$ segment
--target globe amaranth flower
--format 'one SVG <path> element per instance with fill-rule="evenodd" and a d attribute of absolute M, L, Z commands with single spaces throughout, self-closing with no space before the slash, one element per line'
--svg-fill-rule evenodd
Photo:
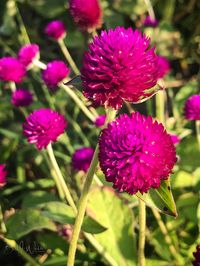
<path fill-rule="evenodd" d="M 102 12 L 100 4 L 98 0 L 86 0 L 88 1 L 82 0 L 70 0 L 69 4 L 70 6 L 70 12 L 75 22 L 81 30 L 86 31 L 90 31 L 93 29 L 101 27 L 102 23 Z"/>
<path fill-rule="evenodd" d="M 0 59 L 0 79 L 6 81 L 12 81 L 18 83 L 22 82 L 23 79 L 26 74 L 26 70 L 23 64 L 17 59 L 13 57 L 5 57 Z"/>
<path fill-rule="evenodd" d="M 99 115 L 94 122 L 95 126 L 98 127 L 102 127 L 105 123 L 106 119 L 106 115 Z"/>
<path fill-rule="evenodd" d="M 24 46 L 19 50 L 18 57 L 19 61 L 26 67 L 27 67 L 35 60 L 33 59 L 39 58 L 39 46 L 35 44 L 29 44 Z"/>
<path fill-rule="evenodd" d="M 194 95 L 190 97 L 189 98 L 185 103 L 184 110 L 184 114 L 186 119 L 191 120 L 200 120 L 200 94 L 196 94 L 198 95 Z"/>
<path fill-rule="evenodd" d="M 151 18 L 150 16 L 146 16 L 144 22 L 143 20 L 143 25 L 146 26 L 153 27 L 157 27 L 158 25 L 158 20 L 156 19 Z"/>
<path fill-rule="evenodd" d="M 199 244 L 196 248 L 196 252 L 193 252 L 193 255 L 195 259 L 196 260 L 192 262 L 193 264 L 193 266 L 200 266 L 200 246 Z"/>
<path fill-rule="evenodd" d="M 55 40 L 59 40 L 60 38 L 64 38 L 66 35 L 66 31 L 65 26 L 63 22 L 58 20 L 54 20 L 47 24 L 44 31 L 47 36 Z"/>
<path fill-rule="evenodd" d="M 137 30 L 133 31 L 131 28 L 125 29 L 122 27 L 117 27 L 116 29 L 107 31 L 102 31 L 100 36 L 94 38 L 94 42 L 89 45 L 89 51 L 85 53 L 82 71 L 81 71 L 84 90 L 84 94 L 88 99 L 92 100 L 95 105 L 104 105 L 119 109 L 122 105 L 123 101 L 138 102 L 144 98 L 153 95 L 154 91 L 146 91 L 155 85 L 156 85 L 158 77 L 157 57 L 154 52 L 154 48 L 150 48 L 150 40 L 144 35 Z"/>
<path fill-rule="evenodd" d="M 142 193 L 146 192 L 151 188 L 159 188 L 161 180 L 167 179 L 176 161 L 176 153 L 175 148 L 170 136 L 165 130 L 162 124 L 160 124 L 156 121 L 154 122 L 151 116 L 147 117 L 138 113 L 132 113 L 130 117 L 126 114 L 122 115 L 114 121 L 108 124 L 107 128 L 103 130 L 99 140 L 99 156 L 100 166 L 105 176 L 107 181 L 113 183 L 113 187 L 117 189 L 121 192 L 125 191 L 132 195 L 138 192 L 138 191 Z"/>
<path fill-rule="evenodd" d="M 158 70 L 159 68 L 158 76 L 159 78 L 163 78 L 170 70 L 170 64 L 169 62 L 165 57 L 158 55 Z"/>
<path fill-rule="evenodd" d="M 172 141 L 174 144 L 174 145 L 179 144 L 181 140 L 180 137 L 174 134 L 170 134 Z"/>
<path fill-rule="evenodd" d="M 38 109 L 40 110 L 36 110 L 32 113 L 26 118 L 26 122 L 23 125 L 23 131 L 24 135 L 28 138 L 29 143 L 34 143 L 37 147 L 40 150 L 47 147 L 50 142 L 55 142 L 59 136 L 63 133 L 67 125 L 67 121 L 65 120 L 64 116 L 55 111 L 54 111 L 50 109 Z"/>
<path fill-rule="evenodd" d="M 70 71 L 69 69 L 63 61 L 55 60 L 49 63 L 48 62 L 46 69 L 42 71 L 42 78 L 45 83 L 49 89 L 54 90 L 55 90 L 59 83 L 69 75 Z"/>
<path fill-rule="evenodd" d="M 94 153 L 94 149 L 89 147 L 82 147 L 84 148 L 77 149 L 74 153 L 72 157 L 72 162 L 73 168 L 79 171 L 81 171 L 81 170 L 86 172 L 87 171 L 89 167 Z"/>
<path fill-rule="evenodd" d="M 0 164 L 0 188 L 3 187 L 6 183 L 7 170 L 6 172 L 5 170 L 5 164 Z"/>
<path fill-rule="evenodd" d="M 12 93 L 12 98 L 11 100 L 12 104 L 18 107 L 21 106 L 27 106 L 31 104 L 33 100 L 33 96 L 32 93 L 27 90 L 21 89 L 22 88 L 18 89 Z"/>

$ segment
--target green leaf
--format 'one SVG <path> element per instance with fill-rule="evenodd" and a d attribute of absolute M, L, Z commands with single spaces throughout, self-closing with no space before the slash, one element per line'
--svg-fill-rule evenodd
<path fill-rule="evenodd" d="M 103 247 L 112 257 L 116 262 L 117 265 L 124 266 L 129 266 L 136 265 L 136 241 L 134 233 L 133 224 L 133 214 L 131 210 L 124 202 L 120 199 L 112 188 L 104 187 L 100 188 L 96 186 L 90 193 L 89 198 L 87 212 L 88 213 L 97 220 L 105 225 L 108 229 L 104 232 L 94 236 L 97 240 Z"/>
<path fill-rule="evenodd" d="M 148 193 L 142 195 L 141 193 L 137 193 L 136 196 L 144 201 L 148 206 L 153 207 L 157 209 L 161 212 L 168 215 L 172 216 L 177 217 L 177 213 L 176 206 L 174 201 L 172 192 L 171 191 L 170 180 L 168 179 L 169 180 L 162 181 L 160 187 L 157 189 L 150 189 Z"/>
<path fill-rule="evenodd" d="M 18 211 L 8 219 L 6 223 L 7 233 L 7 237 L 11 239 L 15 239 L 16 240 L 26 235 L 35 230 L 48 229 L 52 231 L 56 231 L 56 227 L 52 221 L 51 222 L 49 218 L 42 216 L 40 210 L 27 209 L 26 210 L 22 210 Z"/>
<path fill-rule="evenodd" d="M 28 193 L 29 194 L 25 196 L 22 203 L 22 208 L 28 208 L 35 207 L 40 204 L 47 202 L 50 202 L 58 200 L 58 198 L 54 195 L 44 191 L 36 191 L 32 192 Z"/>
<path fill-rule="evenodd" d="M 60 202 L 51 202 L 43 204 L 42 205 L 42 215 L 43 215 L 54 221 L 58 222 L 62 224 L 74 224 L 75 220 L 75 216 L 73 211 L 72 208 L 64 203 Z M 94 219 L 88 216 L 85 216 L 82 226 L 82 230 L 88 233 L 97 234 L 104 232 L 107 228 L 105 227 Z"/>

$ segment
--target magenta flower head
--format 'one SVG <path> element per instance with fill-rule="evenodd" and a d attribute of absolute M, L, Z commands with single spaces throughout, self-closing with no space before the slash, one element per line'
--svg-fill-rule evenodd
<path fill-rule="evenodd" d="M 184 111 L 185 118 L 189 120 L 200 120 L 200 94 L 199 94 L 191 96 L 191 97 L 185 102 Z"/>
<path fill-rule="evenodd" d="M 98 0 L 86 0 L 88 1 L 82 0 L 70 0 L 69 5 L 70 3 L 70 12 L 75 22 L 81 30 L 86 31 L 91 31 L 91 30 L 96 28 L 100 28 L 102 24 L 102 12 L 101 7 Z"/>
<path fill-rule="evenodd" d="M 105 123 L 106 119 L 106 115 L 99 115 L 94 122 L 95 126 L 98 127 L 102 127 Z"/>
<path fill-rule="evenodd" d="M 196 260 L 192 262 L 193 264 L 193 266 L 200 266 L 200 246 L 199 244 L 196 248 L 196 252 L 193 252 L 193 255 L 195 259 Z"/>
<path fill-rule="evenodd" d="M 19 50 L 18 57 L 19 61 L 26 67 L 30 65 L 34 60 L 34 59 L 38 58 L 39 60 L 39 46 L 35 44 L 29 44 L 24 46 Z"/>
<path fill-rule="evenodd" d="M 159 78 L 163 78 L 170 70 L 170 64 L 169 62 L 165 57 L 158 55 L 158 70 L 159 68 L 158 76 Z"/>
<path fill-rule="evenodd" d="M 16 106 L 16 107 L 23 106 L 28 106 L 32 103 L 33 99 L 33 97 L 32 93 L 27 90 L 22 89 L 18 89 L 12 93 L 12 98 L 11 100 L 12 104 Z"/>
<path fill-rule="evenodd" d="M 55 60 L 47 64 L 47 68 L 46 69 L 42 71 L 42 78 L 48 88 L 52 90 L 55 90 L 59 83 L 69 75 L 70 71 L 69 69 L 63 61 Z"/>
<path fill-rule="evenodd" d="M 58 40 L 61 38 L 64 38 L 66 35 L 66 31 L 65 26 L 63 22 L 58 20 L 54 20 L 47 24 L 44 31 L 47 36 L 57 41 Z"/>
<path fill-rule="evenodd" d="M 7 165 L 3 164 L 0 164 L 0 188 L 4 186 L 6 183 L 7 170 L 6 172 L 5 170 L 5 166 Z"/>
<path fill-rule="evenodd" d="M 174 145 L 179 144 L 181 140 L 180 137 L 174 134 L 170 134 L 172 141 Z"/>
<path fill-rule="evenodd" d="M 94 153 L 94 149 L 89 147 L 82 147 L 84 148 L 77 149 L 74 153 L 72 157 L 72 162 L 73 168 L 79 171 L 81 171 L 81 170 L 86 172 L 87 171 L 89 167 Z"/>
<path fill-rule="evenodd" d="M 145 20 L 143 21 L 143 25 L 146 26 L 153 27 L 157 27 L 158 25 L 158 21 L 157 20 L 150 17 L 151 16 L 146 16 Z"/>
<path fill-rule="evenodd" d="M 50 142 L 56 142 L 57 138 L 63 133 L 67 125 L 67 121 L 65 120 L 64 116 L 55 111 L 54 111 L 50 109 L 38 109 L 40 110 L 36 110 L 32 113 L 26 118 L 26 121 L 23 125 L 23 131 L 24 135 L 28 138 L 29 143 L 34 143 L 39 150 L 40 150 L 47 147 Z"/>
<path fill-rule="evenodd" d="M 94 38 L 93 43 L 89 45 L 89 51 L 85 53 L 82 71 L 81 71 L 84 90 L 84 95 L 96 105 L 103 105 L 110 106 L 116 109 L 121 108 L 123 101 L 134 102 L 136 103 L 141 101 L 141 100 L 154 94 L 153 90 L 146 91 L 155 85 L 156 85 L 158 77 L 157 56 L 154 52 L 154 48 L 150 48 L 150 40 L 144 35 L 137 30 L 133 31 L 131 28 L 125 29 L 122 27 L 117 27 L 116 29 L 107 31 L 102 31 L 100 36 Z"/>
<path fill-rule="evenodd" d="M 22 82 L 23 79 L 26 74 L 26 70 L 23 64 L 17 59 L 13 57 L 5 57 L 0 59 L 0 79 L 6 81 L 12 81 L 18 83 Z"/>
<path fill-rule="evenodd" d="M 137 112 L 138 113 L 133 113 L 129 116 L 125 114 L 121 116 L 113 122 L 109 123 L 107 128 L 102 131 L 102 135 L 100 136 L 99 145 L 100 150 L 99 155 L 100 166 L 106 177 L 106 180 L 113 183 L 113 187 L 117 189 L 121 192 L 125 191 L 133 195 L 139 191 L 142 193 L 146 192 L 151 188 L 159 188 L 161 180 L 168 178 L 176 161 L 176 153 L 174 145 L 169 134 L 167 134 L 162 124 L 152 120 L 152 117 L 146 117 Z"/>

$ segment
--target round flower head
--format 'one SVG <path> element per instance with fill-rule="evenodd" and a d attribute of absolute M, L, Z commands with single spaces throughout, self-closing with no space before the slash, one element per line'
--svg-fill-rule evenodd
<path fill-rule="evenodd" d="M 102 11 L 98 0 L 86 0 L 88 1 L 82 0 L 70 0 L 69 5 L 70 3 L 70 11 L 73 18 L 75 22 L 81 30 L 87 30 L 89 31 L 95 28 L 97 28 L 101 27 L 102 23 Z"/>
<path fill-rule="evenodd" d="M 35 44 L 29 44 L 24 46 L 19 50 L 18 57 L 19 61 L 25 66 L 26 66 L 26 67 L 32 63 L 34 59 L 39 58 L 39 46 Z"/>
<path fill-rule="evenodd" d="M 18 89 L 12 93 L 12 98 L 11 100 L 12 104 L 18 107 L 21 106 L 27 106 L 31 104 L 33 100 L 33 96 L 32 93 L 26 90 L 22 89 Z"/>
<path fill-rule="evenodd" d="M 122 105 L 123 101 L 135 102 L 135 103 L 140 101 L 144 98 L 153 95 L 154 91 L 148 94 L 146 90 L 156 85 L 158 77 L 157 58 L 154 52 L 154 48 L 149 48 L 150 44 L 150 40 L 144 35 L 138 31 L 134 31 L 130 28 L 125 30 L 123 27 L 118 27 L 114 30 L 102 31 L 101 36 L 95 37 L 93 43 L 89 45 L 89 50 L 84 57 L 83 67 L 81 72 L 84 90 L 84 95 L 91 100 L 97 105 L 103 105 L 110 106 L 118 110 Z"/>
<path fill-rule="evenodd" d="M 151 16 L 146 16 L 146 17 L 143 23 L 144 26 L 155 27 L 157 27 L 158 23 L 158 21 L 157 20 L 150 17 Z"/>
<path fill-rule="evenodd" d="M 179 144 L 181 140 L 180 137 L 174 134 L 170 134 L 172 141 L 174 144 L 174 145 Z"/>
<path fill-rule="evenodd" d="M 46 69 L 42 71 L 42 78 L 45 83 L 49 89 L 54 90 L 55 90 L 59 82 L 60 82 L 69 75 L 70 70 L 69 69 L 64 62 L 57 60 L 55 60 L 47 64 L 47 68 Z"/>
<path fill-rule="evenodd" d="M 93 149 L 89 147 L 82 147 L 84 148 L 77 149 L 74 153 L 72 157 L 72 164 L 74 168 L 75 169 L 80 171 L 82 170 L 86 172 L 87 171 L 89 167 L 94 153 L 94 149 Z"/>
<path fill-rule="evenodd" d="M 66 31 L 65 26 L 63 22 L 58 20 L 55 20 L 47 24 L 44 31 L 47 36 L 48 34 L 48 37 L 53 38 L 51 39 L 57 40 L 61 38 L 64 38 L 66 34 Z"/>
<path fill-rule="evenodd" d="M 13 57 L 5 57 L 0 59 L 0 79 L 6 81 L 12 81 L 18 83 L 22 82 L 22 80 L 26 74 L 26 70 L 23 64 L 17 59 Z"/>
<path fill-rule="evenodd" d="M 4 186 L 6 184 L 6 180 L 7 172 L 5 170 L 5 164 L 1 164 L 0 167 L 0 188 Z"/>
<path fill-rule="evenodd" d="M 100 166 L 105 175 L 108 182 L 113 182 L 113 187 L 117 189 L 121 192 L 125 191 L 132 195 L 139 191 L 142 193 L 146 192 L 151 188 L 158 188 L 162 179 L 167 179 L 176 161 L 176 152 L 173 143 L 169 134 L 167 134 L 162 124 L 152 120 L 152 117 L 147 117 L 137 113 L 132 113 L 131 116 L 124 114 L 114 121 L 108 124 L 108 127 L 102 131 L 102 135 L 100 136 L 99 145 L 100 150 L 99 155 Z"/>
<path fill-rule="evenodd" d="M 37 147 L 40 150 L 47 147 L 50 142 L 55 142 L 59 136 L 63 133 L 67 125 L 67 123 L 63 115 L 61 115 L 55 111 L 53 111 L 49 109 L 39 109 L 30 114 L 26 119 L 26 121 L 23 125 L 23 131 L 24 135 L 28 138 L 29 143 L 34 143 Z"/>
<path fill-rule="evenodd" d="M 96 127 L 102 127 L 105 123 L 106 119 L 106 115 L 99 115 L 96 119 L 94 123 Z"/>
<path fill-rule="evenodd" d="M 186 102 L 184 108 L 184 114 L 186 119 L 191 120 L 200 120 L 200 94 L 196 94 L 198 95 L 194 95 L 189 98 Z"/>
<path fill-rule="evenodd" d="M 170 65 L 169 61 L 164 57 L 159 55 L 157 56 L 158 58 L 158 67 L 159 71 L 158 72 L 158 76 L 159 78 L 163 78 L 170 70 Z"/>
<path fill-rule="evenodd" d="M 193 255 L 195 259 L 196 260 L 192 262 L 193 264 L 193 266 L 200 266 L 200 246 L 199 244 L 196 248 L 196 252 L 193 252 Z"/>

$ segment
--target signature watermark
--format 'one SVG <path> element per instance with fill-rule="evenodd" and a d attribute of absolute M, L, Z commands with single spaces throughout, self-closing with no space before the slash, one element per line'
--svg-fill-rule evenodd
<path fill-rule="evenodd" d="M 17 252 L 20 248 L 24 250 L 26 252 L 31 255 L 36 254 L 42 254 L 46 252 L 46 251 L 40 244 L 35 241 L 34 241 L 31 243 L 27 243 L 23 241 L 21 241 L 18 243 L 18 247 L 15 248 L 15 249 L 11 247 L 8 245 L 5 246 L 5 252 L 6 254 L 10 254 L 14 252 Z"/>

